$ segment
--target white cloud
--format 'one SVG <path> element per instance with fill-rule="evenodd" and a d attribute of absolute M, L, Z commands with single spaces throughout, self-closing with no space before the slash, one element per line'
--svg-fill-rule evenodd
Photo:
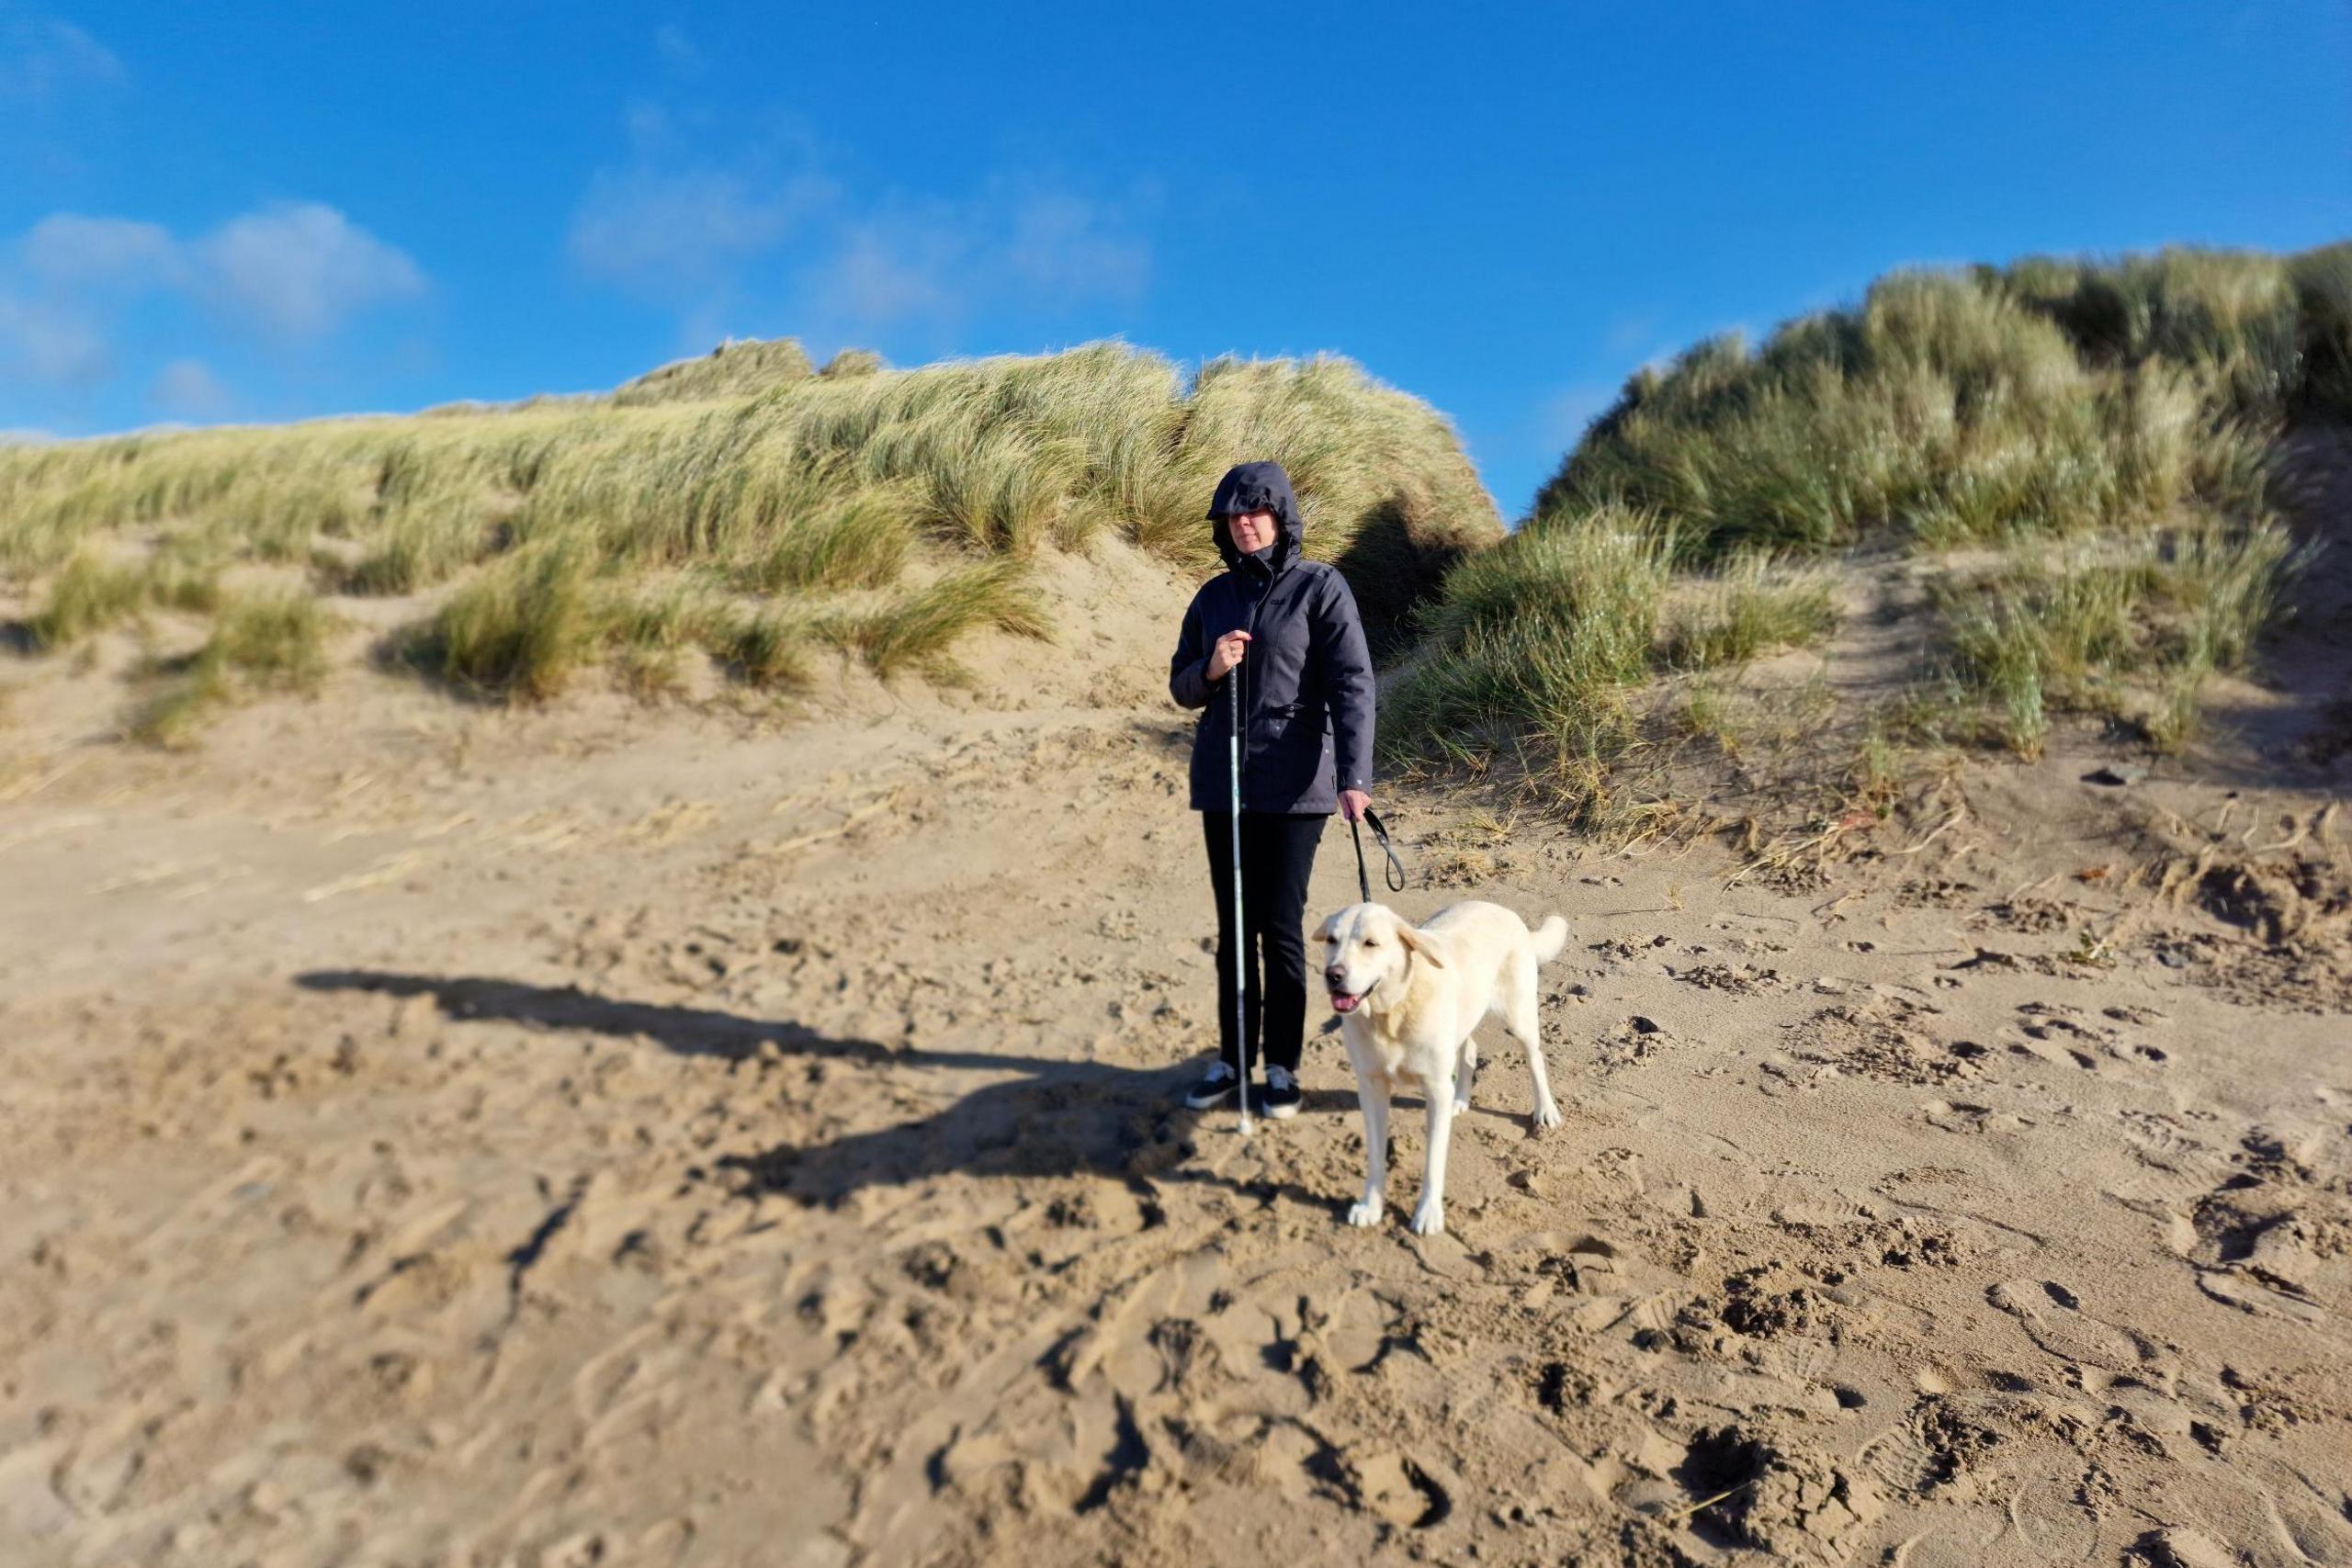
<path fill-rule="evenodd" d="M 112 368 L 111 355 L 102 333 L 80 312 L 58 302 L 28 300 L 0 293 L 0 367 L 31 381 L 85 385 L 106 378 Z"/>
<path fill-rule="evenodd" d="M 977 198 L 956 202 L 935 201 L 844 224 L 828 252 L 806 275 L 807 306 L 825 321 L 854 332 L 918 320 L 949 321 L 1000 303 L 1053 310 L 1091 299 L 1133 300 L 1149 279 L 1148 248 L 1127 232 L 1121 211 L 1067 192 L 1000 181 Z"/>
<path fill-rule="evenodd" d="M 233 401 L 227 388 L 202 360 L 185 358 L 167 363 L 156 375 L 149 389 L 149 401 L 160 413 L 175 418 L 194 420 L 218 419 L 226 413 Z"/>
<path fill-rule="evenodd" d="M 1002 259 L 1012 275 L 1039 290 L 1131 299 L 1143 292 L 1149 272 L 1148 252 L 1137 239 L 1121 232 L 1123 216 L 1078 196 L 1049 190 L 1034 190 L 1016 197 L 1012 206 L 1010 231 L 1002 244 Z"/>
<path fill-rule="evenodd" d="M 282 203 L 230 220 L 190 247 L 210 294 L 224 306 L 284 339 L 315 338 L 333 332 L 353 314 L 370 306 L 423 293 L 424 276 L 408 254 L 379 240 L 334 209 L 319 203 Z"/>
<path fill-rule="evenodd" d="M 160 344 L 148 353 L 166 358 L 188 338 L 205 333 L 315 349 L 363 310 L 421 293 L 426 281 L 413 261 L 324 204 L 276 205 L 242 215 L 195 239 L 181 239 L 159 224 L 117 217 L 53 213 L 0 248 L 0 376 L 34 385 L 88 388 L 118 374 L 117 339 Z M 204 362 L 181 356 L 149 373 L 149 397 L 158 407 L 196 417 L 218 417 L 228 394 Z"/>
<path fill-rule="evenodd" d="M 825 197 L 821 186 L 805 177 L 764 186 L 745 175 L 708 167 L 668 172 L 641 166 L 598 174 L 572 222 L 568 245 L 574 262 L 589 276 L 665 299 L 719 280 L 744 260 L 773 248 L 790 232 L 795 218 Z"/>
<path fill-rule="evenodd" d="M 854 223 L 841 236 L 831 255 L 809 276 L 813 301 L 821 313 L 858 322 L 879 322 L 952 313 L 958 304 L 958 274 L 967 258 L 949 221 L 926 217 Z"/>
<path fill-rule="evenodd" d="M 706 63 L 704 55 L 682 28 L 673 24 L 664 24 L 656 30 L 655 39 L 657 53 L 666 67 L 682 73 L 698 73 Z"/>
<path fill-rule="evenodd" d="M 40 220 L 26 235 L 20 246 L 25 271 L 53 288 L 67 289 L 107 285 L 148 286 L 176 281 L 182 270 L 178 244 L 162 225 L 128 220 L 59 213 Z"/>
<path fill-rule="evenodd" d="M 47 108 L 77 88 L 114 85 L 126 75 L 119 59 L 84 29 L 58 18 L 12 11 L 0 13 L 0 103 Z"/>
<path fill-rule="evenodd" d="M 740 314 L 744 299 L 757 299 L 765 317 L 784 316 L 799 331 L 856 333 L 912 321 L 944 325 L 994 306 L 1057 311 L 1077 301 L 1134 299 L 1148 287 L 1151 259 L 1127 204 L 1099 200 L 1041 179 L 999 176 L 967 195 L 895 192 L 865 197 L 835 182 L 808 139 L 774 129 L 713 156 L 707 116 L 674 116 L 660 103 L 637 102 L 627 107 L 629 160 L 594 175 L 573 217 L 568 240 L 571 260 L 583 276 L 675 309 L 695 328 Z"/>
<path fill-rule="evenodd" d="M 15 271 L 52 307 L 63 307 L 106 291 L 170 290 L 196 294 L 243 322 L 287 340 L 325 336 L 365 308 L 422 293 L 425 277 L 411 258 L 322 203 L 282 203 L 233 218 L 198 240 L 180 241 L 161 225 L 127 219 L 58 213 L 40 220 L 14 246 Z"/>

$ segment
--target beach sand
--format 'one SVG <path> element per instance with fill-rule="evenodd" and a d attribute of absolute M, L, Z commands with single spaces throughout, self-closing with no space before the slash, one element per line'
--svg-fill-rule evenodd
<path fill-rule="evenodd" d="M 1457 791 L 1381 791 L 1415 882 L 1392 902 L 1412 919 L 1472 895 L 1572 923 L 1541 1008 L 1562 1128 L 1532 1136 L 1525 1068 L 1496 1033 L 1453 1147 L 1447 1235 L 1410 1236 L 1422 1125 L 1402 1103 L 1388 1221 L 1361 1232 L 1340 1223 L 1363 1178 L 1352 1080 L 1335 1032 L 1309 1039 L 1305 1114 L 1250 1137 L 1175 1105 L 1214 1041 L 1213 907 L 1182 783 L 1190 721 L 1164 699 L 1164 641 L 1189 585 L 1105 546 L 1053 643 L 983 646 L 970 691 L 886 690 L 840 676 L 793 722 L 595 694 L 509 714 L 351 669 L 320 699 L 239 710 L 188 757 L 89 744 L 72 729 L 79 673 L 15 704 L 21 762 L 0 784 L 0 1023 L 11 1080 L 0 1118 L 0 1560 L 12 1564 L 1229 1563 L 1366 1560 L 1958 1564 L 2352 1563 L 2352 837 L 2324 796 L 2185 764 L 2110 787 L 2089 740 L 1955 775 L 1826 871 L 1759 875 L 1715 840 L 1620 852 Z M 1336 820 L 1323 841 L 1311 911 L 1354 900 L 1353 855 Z"/>

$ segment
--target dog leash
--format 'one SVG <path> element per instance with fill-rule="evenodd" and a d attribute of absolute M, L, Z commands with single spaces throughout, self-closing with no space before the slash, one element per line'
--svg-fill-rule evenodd
<path fill-rule="evenodd" d="M 1367 807 L 1362 814 L 1362 821 L 1369 823 L 1386 861 L 1383 878 L 1391 892 L 1403 892 L 1406 886 L 1406 869 L 1394 848 L 1385 826 L 1377 815 Z M 1365 859 L 1362 842 L 1361 823 L 1351 821 L 1358 866 L 1360 889 L 1363 902 L 1372 902 Z"/>

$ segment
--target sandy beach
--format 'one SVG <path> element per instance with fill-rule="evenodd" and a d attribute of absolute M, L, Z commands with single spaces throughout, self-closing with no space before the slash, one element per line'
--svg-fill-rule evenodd
<path fill-rule="evenodd" d="M 1180 577 L 1116 544 L 1060 567 L 1080 634 L 980 648 L 972 690 L 886 689 L 843 673 L 790 723 L 703 702 L 582 696 L 537 713 L 479 709 L 356 669 L 318 699 L 240 710 L 192 757 L 74 743 L 74 675 L 18 701 L 28 752 L 0 802 L 0 1018 L 14 1067 L 0 1142 L 9 1262 L 0 1282 L 0 1556 L 14 1563 L 1241 1563 L 1341 1558 L 1510 1562 L 2352 1562 L 2352 928 L 2344 824 L 2327 802 L 2177 764 L 2115 787 L 2086 739 L 1937 784 L 1828 867 L 1767 874 L 1713 839 L 1611 850 L 1456 788 L 1382 794 L 1414 880 L 1393 902 L 1412 918 L 1469 895 L 1571 921 L 1568 949 L 1544 975 L 1543 1027 L 1565 1126 L 1532 1136 L 1524 1067 L 1494 1048 L 1453 1145 L 1447 1235 L 1410 1236 L 1420 1120 L 1402 1106 L 1391 1216 L 1369 1232 L 1340 1224 L 1363 1158 L 1352 1080 L 1334 1034 L 1309 1040 L 1306 1113 L 1247 1140 L 1174 1104 L 1213 1038 L 1210 894 L 1181 785 L 1189 720 L 1157 688 Z M 1336 821 L 1317 865 L 1314 910 L 1354 898 L 1353 858 Z"/>

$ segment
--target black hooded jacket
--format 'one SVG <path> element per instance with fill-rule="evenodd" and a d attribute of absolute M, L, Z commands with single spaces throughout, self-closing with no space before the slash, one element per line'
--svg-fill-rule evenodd
<path fill-rule="evenodd" d="M 1222 811 L 1229 808 L 1228 750 L 1233 682 L 1238 682 L 1244 716 L 1240 800 L 1244 810 L 1292 814 L 1331 814 L 1342 787 L 1370 791 L 1374 728 L 1374 682 L 1364 634 L 1353 597 L 1340 572 L 1327 563 L 1300 559 L 1303 518 L 1286 475 L 1278 463 L 1255 461 L 1230 469 L 1219 485 L 1210 510 L 1216 547 L 1228 570 L 1199 589 L 1185 615 L 1170 668 L 1170 694 L 1182 706 L 1203 710 L 1194 739 L 1190 773 L 1192 809 Z M 1278 537 L 1264 561 L 1237 549 L 1225 521 L 1227 513 L 1263 509 L 1275 513 Z M 1236 628 L 1253 634 L 1242 663 L 1216 682 L 1205 678 L 1207 658 L 1217 638 Z"/>

